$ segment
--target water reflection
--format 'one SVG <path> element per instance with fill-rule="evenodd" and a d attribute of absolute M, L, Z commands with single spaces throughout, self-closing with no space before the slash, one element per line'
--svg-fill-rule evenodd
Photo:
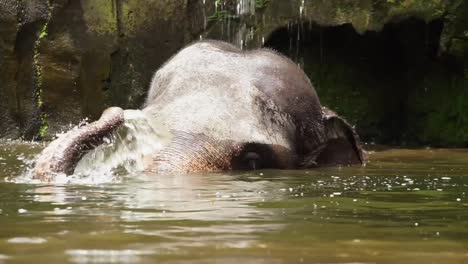
<path fill-rule="evenodd" d="M 371 152 L 368 167 L 337 167 L 303 171 L 261 171 L 245 173 L 183 175 L 179 174 L 160 176 L 136 174 L 125 176 L 118 182 L 52 185 L 0 182 L 0 253 L 0 262 L 13 263 L 29 263 L 40 259 L 49 263 L 146 263 L 150 262 L 183 263 L 226 263 L 242 261 L 248 263 L 463 263 L 468 261 L 468 201 L 466 195 L 468 180 L 468 150 L 393 150 Z M 12 163 L 0 176 L 12 178 L 21 173 L 17 163 Z M 19 153 L 28 159 L 28 151 L 9 145 L 12 162 Z M 0 157 L 8 157 L 7 153 L 0 153 Z"/>
<path fill-rule="evenodd" d="M 151 251 L 133 250 L 67 250 L 66 254 L 70 256 L 70 262 L 75 263 L 137 263 L 142 260 L 141 256 L 154 254 L 155 252 Z"/>
<path fill-rule="evenodd" d="M 273 197 L 279 199 L 285 189 L 285 184 L 278 181 L 274 182 L 263 180 L 246 182 L 233 180 L 236 176 L 225 174 L 185 175 L 180 174 L 159 176 L 145 175 L 134 176 L 123 183 L 118 183 L 103 185 L 32 185 L 24 192 L 35 202 L 48 203 L 56 206 L 52 212 L 56 214 L 68 206 L 76 203 L 87 204 L 92 204 L 112 210 L 118 209 L 120 213 L 119 218 L 123 221 L 144 221 L 173 219 L 182 220 L 210 220 L 214 221 L 231 220 L 242 220 L 262 219 L 270 216 L 250 205 L 251 203 L 260 202 Z"/>
<path fill-rule="evenodd" d="M 37 237 L 15 237 L 6 243 L 28 239 L 40 240 L 49 245 L 51 249 L 55 248 L 54 239 L 63 236 L 72 241 L 77 240 L 82 242 L 99 238 L 106 240 L 115 236 L 127 243 L 133 241 L 147 241 L 142 252 L 140 246 L 130 244 L 124 249 L 103 249 L 101 244 L 96 248 L 87 249 L 87 243 L 70 244 L 65 253 L 70 261 L 76 263 L 93 263 L 103 261 L 107 263 L 125 263 L 142 261 L 145 256 L 155 254 L 162 251 L 166 254 L 178 254 L 191 248 L 210 247 L 219 249 L 230 248 L 240 249 L 245 248 L 262 247 L 262 243 L 258 241 L 258 234 L 275 231 L 282 228 L 284 224 L 276 221 L 277 217 L 274 213 L 262 208 L 257 208 L 255 204 L 272 198 L 279 199 L 287 186 L 283 182 L 263 180 L 251 181 L 235 180 L 239 177 L 258 177 L 258 175 L 237 175 L 221 174 L 189 175 L 176 174 L 157 177 L 149 175 L 134 175 L 120 183 L 111 183 L 103 185 L 28 185 L 26 190 L 14 193 L 19 196 L 23 195 L 34 204 L 23 206 L 28 210 L 24 215 L 32 220 L 20 219 L 38 230 L 34 234 L 43 234 Z M 54 228 L 52 233 L 42 233 L 46 223 L 54 224 L 65 223 Z M 74 230 L 73 225 L 79 225 L 78 231 Z"/>
<path fill-rule="evenodd" d="M 123 203 L 126 208 L 133 209 L 131 213 L 122 215 L 122 218 L 129 221 L 136 220 L 151 220 L 154 218 L 143 211 L 146 209 L 159 209 L 157 218 L 171 218 L 195 220 L 250 220 L 255 218 L 261 218 L 261 213 L 256 209 L 248 205 L 249 203 L 263 200 L 270 190 L 275 188 L 278 189 L 283 185 L 280 183 L 274 183 L 267 181 L 250 182 L 238 181 L 233 181 L 234 176 L 225 174 L 191 175 L 169 175 L 161 177 L 147 176 L 138 178 L 142 182 L 135 182 L 126 186 L 124 191 L 131 195 L 117 197 L 117 199 Z"/>

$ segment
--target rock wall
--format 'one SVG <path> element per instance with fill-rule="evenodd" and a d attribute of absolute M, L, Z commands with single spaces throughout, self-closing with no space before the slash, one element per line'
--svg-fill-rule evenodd
<path fill-rule="evenodd" d="M 116 105 L 127 108 L 136 108 L 142 103 L 153 72 L 165 61 L 179 49 L 198 36 L 203 29 L 203 17 L 197 13 L 202 7 L 202 1 L 170 0 L 151 1 L 131 0 L 49 0 L 29 0 L 21 1 L 8 0 L 0 2 L 0 65 L 0 118 L 0 137 L 48 138 L 87 117 L 91 119 L 97 118 L 105 107 Z"/>
<path fill-rule="evenodd" d="M 230 41 L 243 48 L 254 48 L 279 41 L 292 43 L 283 52 L 301 64 L 315 83 L 324 103 L 335 108 L 362 128 L 365 140 L 388 143 L 411 141 L 415 144 L 430 144 L 448 146 L 463 146 L 468 144 L 468 123 L 467 112 L 468 96 L 467 79 L 468 1 L 461 0 L 245 0 L 0 0 L 0 121 L 0 137 L 33 139 L 50 138 L 58 132 L 78 123 L 86 117 L 94 119 L 108 106 L 115 105 L 126 108 L 138 108 L 143 101 L 153 72 L 181 47 L 200 38 L 212 38 Z M 320 46 L 320 42 L 301 42 L 306 27 L 321 30 L 332 27 L 350 27 L 357 36 L 380 32 L 394 24 L 403 23 L 414 18 L 428 25 L 437 21 L 442 27 L 438 36 L 437 55 L 434 59 L 445 62 L 431 64 L 433 69 L 417 76 L 424 81 L 406 82 L 398 100 L 404 101 L 405 111 L 401 112 L 405 125 L 388 132 L 385 125 L 389 118 L 399 117 L 384 109 L 377 111 L 369 106 L 380 103 L 374 98 L 384 98 L 393 91 L 382 82 L 371 84 L 386 88 L 372 90 L 364 77 L 362 83 L 349 88 L 342 69 L 356 69 L 345 74 L 356 76 L 361 68 L 352 61 L 328 64 L 315 58 L 308 60 L 306 51 Z M 414 54 L 404 54 L 410 61 Z M 401 102 L 385 106 L 390 109 Z M 398 142 L 389 141 L 385 138 L 396 138 Z M 295 49 L 294 43 L 303 43 Z M 411 135 L 401 137 L 395 133 Z"/>
<path fill-rule="evenodd" d="M 231 4 L 222 5 L 211 18 L 219 22 L 208 29 L 206 36 L 226 39 L 242 47 L 251 48 L 264 45 L 278 50 L 294 60 L 301 65 L 314 83 L 323 104 L 330 106 L 355 124 L 364 141 L 387 144 L 405 145 L 468 146 L 468 61 L 467 57 L 468 31 L 468 2 L 461 0 L 448 1 L 436 0 L 366 0 L 262 1 L 255 1 L 255 7 L 240 15 Z"/>

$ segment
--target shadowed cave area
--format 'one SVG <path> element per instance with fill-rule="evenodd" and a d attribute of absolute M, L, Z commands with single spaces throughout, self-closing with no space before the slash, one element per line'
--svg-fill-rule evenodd
<path fill-rule="evenodd" d="M 465 115 L 464 110 L 453 110 L 453 96 L 463 91 L 463 66 L 458 64 L 455 58 L 442 53 L 439 47 L 441 33 L 443 29 L 443 20 L 435 20 L 428 23 L 414 18 L 410 18 L 399 22 L 386 24 L 380 32 L 371 31 L 361 34 L 357 33 L 351 24 L 329 27 L 319 26 L 309 22 L 292 24 L 274 31 L 267 39 L 264 46 L 274 49 L 295 60 L 309 76 L 316 89 L 323 104 L 331 108 L 347 118 L 351 123 L 356 124 L 359 133 L 364 141 L 382 144 L 407 145 L 422 145 L 427 144 L 453 146 L 461 143 L 467 146 L 466 136 L 460 132 L 465 124 L 459 120 Z M 447 114 L 446 118 L 438 118 L 437 112 Z"/>

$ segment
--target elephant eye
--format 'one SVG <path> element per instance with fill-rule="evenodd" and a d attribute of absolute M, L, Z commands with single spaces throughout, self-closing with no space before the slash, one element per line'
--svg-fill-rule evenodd
<path fill-rule="evenodd" d="M 248 169 L 251 170 L 255 170 L 260 168 L 261 160 L 261 158 L 259 154 L 255 152 L 248 152 L 244 155 L 243 159 L 244 161 L 248 166 L 247 170 Z"/>
<path fill-rule="evenodd" d="M 256 170 L 268 168 L 277 168 L 277 164 L 274 151 L 272 150 L 271 146 L 266 144 L 251 143 L 244 144 L 240 153 L 232 158 L 231 165 L 233 170 Z"/>

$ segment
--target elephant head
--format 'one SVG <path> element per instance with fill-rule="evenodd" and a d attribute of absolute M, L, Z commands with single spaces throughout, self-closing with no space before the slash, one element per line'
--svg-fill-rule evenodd
<path fill-rule="evenodd" d="M 173 57 L 155 73 L 142 112 L 150 119 L 156 121 L 172 134 L 171 140 L 166 146 L 150 155 L 146 160 L 146 171 L 155 173 L 172 172 L 193 172 L 269 168 L 288 169 L 335 165 L 365 164 L 365 157 L 358 135 L 349 123 L 332 111 L 322 106 L 309 79 L 297 65 L 285 57 L 271 50 L 266 49 L 243 51 L 229 44 L 216 41 L 201 41 L 186 47 Z M 51 143 L 38 157 L 34 171 L 34 177 L 47 180 L 55 173 L 71 174 L 83 153 L 102 143 L 104 139 L 124 123 L 123 110 L 115 107 L 105 111 L 99 120 L 68 132 Z"/>

